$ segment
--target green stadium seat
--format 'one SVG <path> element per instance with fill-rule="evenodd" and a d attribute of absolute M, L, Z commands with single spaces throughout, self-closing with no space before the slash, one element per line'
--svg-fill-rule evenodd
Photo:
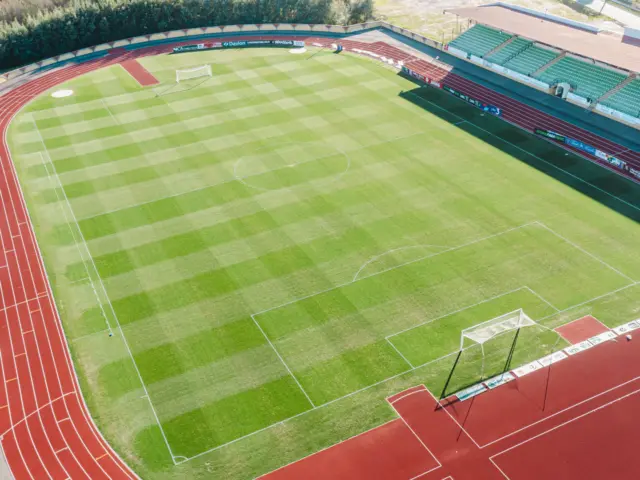
<path fill-rule="evenodd" d="M 558 53 L 538 47 L 532 44 L 517 55 L 504 63 L 504 66 L 509 69 L 525 75 L 529 75 L 556 58 Z"/>
<path fill-rule="evenodd" d="M 597 99 L 620 83 L 625 80 L 626 76 L 624 74 L 612 71 L 602 67 L 582 61 L 572 57 L 565 57 L 540 73 L 536 77 L 545 83 L 554 84 L 561 82 L 569 83 L 574 89 L 575 94 L 588 99 Z"/>
<path fill-rule="evenodd" d="M 531 41 L 521 38 L 517 38 L 512 41 L 492 54 L 487 56 L 486 59 L 491 62 L 497 64 L 502 65 L 511 59 L 516 57 L 520 53 L 532 45 Z"/>
<path fill-rule="evenodd" d="M 482 57 L 489 52 L 512 37 L 512 35 L 481 25 L 475 25 L 451 42 L 450 45 L 463 51 L 477 56 Z"/>
<path fill-rule="evenodd" d="M 640 79 L 635 79 L 620 90 L 602 102 L 602 104 L 609 107 L 632 116 L 640 118 Z"/>

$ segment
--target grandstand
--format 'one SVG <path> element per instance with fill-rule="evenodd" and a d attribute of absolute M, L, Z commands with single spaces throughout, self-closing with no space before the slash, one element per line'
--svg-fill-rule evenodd
<path fill-rule="evenodd" d="M 503 43 L 510 39 L 512 35 L 481 25 L 475 25 L 453 41 L 450 45 L 476 56 L 482 57 Z"/>
<path fill-rule="evenodd" d="M 572 57 L 567 56 L 540 73 L 537 78 L 550 85 L 554 85 L 563 82 L 569 83 L 574 89 L 576 94 L 588 99 L 596 100 L 626 79 L 625 75 L 594 64 L 590 64 Z"/>
<path fill-rule="evenodd" d="M 459 17 L 469 18 L 474 25 L 450 43 L 454 55 L 473 61 L 472 55 L 483 58 L 482 66 L 549 93 L 560 95 L 570 101 L 593 109 L 601 113 L 640 128 L 640 83 L 633 73 L 640 72 L 640 47 L 632 45 L 610 35 L 602 34 L 592 26 L 564 20 L 546 14 L 514 6 L 493 4 L 484 6 L 450 10 Z M 554 88 L 561 84 L 570 84 L 570 91 Z M 597 108 L 599 104 L 609 108 Z"/>
<path fill-rule="evenodd" d="M 635 117 L 640 118 L 640 79 L 637 78 L 606 99 L 602 101 L 602 104 L 609 107 Z"/>
<path fill-rule="evenodd" d="M 517 55 L 507 61 L 502 65 L 505 67 L 525 75 L 530 75 L 558 57 L 558 53 L 547 49 L 541 48 L 532 43 L 530 46 Z"/>
<path fill-rule="evenodd" d="M 494 63 L 502 65 L 507 61 L 518 56 L 522 52 L 534 43 L 521 37 L 517 37 L 501 48 L 497 49 L 491 54 L 486 57 L 486 59 Z"/>

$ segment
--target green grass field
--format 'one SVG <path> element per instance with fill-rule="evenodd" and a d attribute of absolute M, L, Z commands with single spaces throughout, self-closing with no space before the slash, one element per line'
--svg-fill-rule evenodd
<path fill-rule="evenodd" d="M 519 308 L 548 328 L 591 313 L 612 327 L 640 317 L 640 190 L 630 182 L 514 128 L 442 92 L 418 87 L 375 62 L 348 55 L 291 55 L 288 51 L 264 49 L 208 52 L 144 58 L 140 62 L 163 83 L 155 88 L 141 88 L 119 65 L 93 72 L 57 88 L 71 88 L 75 95 L 58 100 L 46 94 L 29 104 L 12 122 L 9 140 L 87 400 L 100 428 L 114 447 L 145 478 L 251 478 L 394 418 L 384 397 L 421 382 L 439 394 L 450 371 L 462 329 Z M 519 338 L 512 367 L 564 346 L 552 332 L 533 326 Z M 448 389 L 452 392 L 479 379 L 480 349 L 470 348 L 463 356 Z M 486 345 L 486 376 L 503 367 L 511 343 L 508 335 Z M 174 85 L 175 69 L 211 63 L 214 77 Z"/>

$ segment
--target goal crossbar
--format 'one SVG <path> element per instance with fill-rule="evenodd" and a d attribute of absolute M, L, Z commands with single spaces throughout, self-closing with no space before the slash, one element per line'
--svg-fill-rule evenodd
<path fill-rule="evenodd" d="M 182 81 L 200 77 L 205 76 L 212 77 L 212 72 L 211 65 L 204 65 L 188 69 L 180 69 L 176 70 L 176 83 L 180 83 Z"/>
<path fill-rule="evenodd" d="M 493 338 L 501 334 L 511 330 L 517 330 L 523 327 L 537 325 L 539 324 L 526 315 L 522 309 L 519 309 L 462 330 L 460 342 L 460 350 L 464 350 L 464 343 L 466 338 L 478 344 L 482 345 Z"/>

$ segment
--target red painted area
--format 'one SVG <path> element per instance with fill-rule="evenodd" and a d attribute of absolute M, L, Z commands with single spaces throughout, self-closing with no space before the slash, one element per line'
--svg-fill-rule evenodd
<path fill-rule="evenodd" d="M 429 471 L 439 468 L 439 463 L 423 445 L 402 420 L 398 419 L 350 439 L 262 477 L 269 480 L 325 480 L 329 477 L 333 480 L 353 480 L 379 478 L 403 478 L 410 479 Z"/>
<path fill-rule="evenodd" d="M 638 448 L 638 425 L 634 418 L 634 412 L 640 412 L 640 394 L 636 393 L 612 403 L 577 420 L 521 445 L 494 458 L 494 462 L 513 480 L 565 479 L 570 480 L 595 479 L 640 479 L 640 457 L 637 452 Z"/>
<path fill-rule="evenodd" d="M 415 387 L 387 398 L 390 404 L 440 463 L 441 467 L 421 474 L 420 479 L 441 480 L 449 477 L 458 480 L 525 480 L 558 479 L 569 480 L 640 479 L 640 457 L 633 454 L 637 448 L 637 429 L 640 422 L 640 342 L 608 341 L 597 346 L 465 401 L 441 406 L 429 391 L 422 387 Z M 302 462 L 283 469 L 296 468 L 297 478 L 305 478 Z M 377 478 L 409 478 L 390 472 Z M 330 469 L 324 469 L 325 478 L 332 478 Z M 349 457 L 353 453 L 345 450 L 344 455 Z M 322 465 L 314 465 L 313 469 L 322 469 Z"/>
<path fill-rule="evenodd" d="M 586 316 L 556 328 L 555 331 L 572 344 L 576 344 L 602 333 L 609 331 L 609 328 L 607 327 L 593 316 Z"/>
<path fill-rule="evenodd" d="M 158 83 L 134 59 L 170 52 L 173 47 L 194 42 L 178 42 L 134 50 L 112 49 L 109 55 L 47 72 L 0 97 L 0 191 L 3 201 L 0 210 L 0 378 L 0 436 L 5 455 L 15 478 L 119 479 L 136 477 L 104 440 L 92 420 L 82 399 L 66 342 L 6 141 L 6 133 L 10 120 L 27 102 L 56 85 L 91 71 L 119 63 L 133 67 L 133 76 L 143 84 Z M 420 477 L 429 480 L 441 480 L 451 475 L 455 480 L 493 478 L 505 480 L 489 460 L 491 455 L 507 469 L 530 460 L 512 460 L 519 450 L 550 456 L 549 468 L 561 469 L 559 454 L 545 442 L 545 437 L 582 445 L 581 454 L 586 458 L 603 460 L 599 455 L 601 446 L 592 439 L 601 434 L 626 453 L 630 434 L 621 417 L 626 417 L 631 425 L 640 423 L 626 400 L 589 415 L 502 454 L 504 450 L 588 411 L 592 406 L 614 400 L 635 385 L 634 381 L 482 449 L 456 425 L 449 409 L 435 409 L 434 398 L 421 388 L 389 399 L 408 424 L 427 441 L 427 445 L 444 466 Z M 530 132 L 537 127 L 573 137 L 608 153 L 620 152 L 616 156 L 640 170 L 640 154 L 443 69 L 436 62 L 428 63 L 380 41 L 372 44 L 345 39 L 340 41 L 347 50 L 366 50 L 404 63 L 415 71 L 501 109 L 503 119 Z M 398 421 L 391 424 L 389 437 L 371 433 L 367 438 L 376 440 L 366 447 L 368 454 L 356 446 L 357 461 L 339 459 L 340 446 L 329 450 L 335 461 L 344 463 L 344 472 L 355 472 L 357 462 L 383 465 L 371 478 L 399 478 L 432 465 L 433 458 L 423 452 L 406 455 L 418 447 Z M 537 381 L 533 376 L 466 401 L 484 405 L 484 396 L 498 400 L 471 412 L 470 421 L 476 435 L 491 439 L 518 428 L 524 419 L 539 418 L 526 408 L 526 403 L 500 392 L 522 385 L 522 392 L 531 396 L 529 402 L 540 405 L 541 392 L 534 388 Z M 638 371 L 639 359 L 621 351 L 617 362 L 609 363 L 608 376 L 627 377 Z M 631 453 L 621 459 L 614 478 L 640 478 L 640 472 Z M 552 379 L 554 396 L 548 408 L 560 408 L 562 395 L 583 394 L 591 387 L 578 387 L 575 381 L 562 391 Z M 579 371 L 584 358 L 602 350 L 600 361 L 604 364 L 613 344 L 609 342 L 569 359 Z M 297 39 L 326 46 L 336 40 L 303 36 L 266 36 L 262 39 Z M 582 470 L 580 480 L 603 479 L 594 468 Z M 490 426 L 474 417 L 484 414 L 498 422 Z M 598 385 L 605 383 L 598 373 L 587 377 Z M 617 344 L 620 349 L 635 349 L 637 342 Z M 384 461 L 376 444 L 379 440 L 385 443 Z M 514 406 L 507 417 L 504 403 L 514 400 Z M 592 424 L 575 431 L 587 417 Z M 565 147 L 593 161 L 599 160 L 578 151 Z M 300 468 L 294 464 L 278 472 L 282 476 L 290 468 Z M 302 478 L 312 478 L 308 470 L 302 469 Z M 456 413 L 464 412 L 465 405 L 458 403 Z M 398 443 L 388 439 L 397 437 L 405 439 Z M 569 459 L 578 454 L 566 450 Z M 256 37 L 233 37 L 235 41 Z M 602 426 L 608 417 L 611 421 L 607 427 Z M 611 411 L 621 419 L 613 421 Z M 553 378 L 559 364 L 552 367 Z M 520 480 L 517 473 L 510 480 Z"/>
<path fill-rule="evenodd" d="M 470 400 L 456 403 L 446 407 L 449 414 L 458 421 L 480 446 L 488 445 L 531 425 L 558 416 L 573 416 L 575 412 L 604 398 L 616 397 L 629 386 L 640 387 L 640 342 L 609 341 L 554 364 L 550 368 L 539 370 Z"/>
<path fill-rule="evenodd" d="M 126 71 L 142 86 L 148 86 L 158 84 L 159 82 L 150 72 L 135 59 L 132 59 L 121 62 L 121 64 Z"/>

